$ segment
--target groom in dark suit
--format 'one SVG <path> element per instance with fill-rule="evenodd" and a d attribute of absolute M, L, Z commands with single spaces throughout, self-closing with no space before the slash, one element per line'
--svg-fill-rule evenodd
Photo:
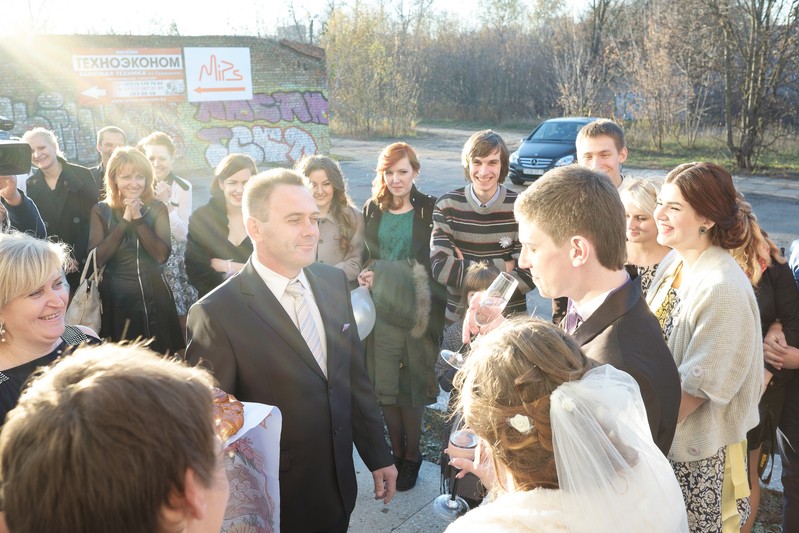
<path fill-rule="evenodd" d="M 197 302 L 188 313 L 187 360 L 207 366 L 218 380 L 221 388 L 241 400 L 277 405 L 283 416 L 280 456 L 281 529 L 288 532 L 346 531 L 357 493 L 352 453 L 353 442 L 374 478 L 376 498 L 388 503 L 394 495 L 397 472 L 385 439 L 376 397 L 364 366 L 363 353 L 351 306 L 346 276 L 339 269 L 314 262 L 318 236 L 318 210 L 312 196 L 297 173 L 283 169 L 275 169 L 251 178 L 246 187 L 243 199 L 245 223 L 255 251 L 242 271 Z"/>
<path fill-rule="evenodd" d="M 666 344 L 659 324 L 644 300 L 636 270 L 629 273 L 625 270 L 626 252 L 624 207 L 614 186 L 605 175 L 582 167 L 572 165 L 552 170 L 521 194 L 514 205 L 522 249 L 518 266 L 529 269 L 534 282 L 543 297 L 568 297 L 568 311 L 561 326 L 574 336 L 587 356 L 601 364 L 609 364 L 628 373 L 637 381 L 644 402 L 653 439 L 664 455 L 668 454 L 674 435 L 681 398 L 681 387 L 676 365 Z"/>

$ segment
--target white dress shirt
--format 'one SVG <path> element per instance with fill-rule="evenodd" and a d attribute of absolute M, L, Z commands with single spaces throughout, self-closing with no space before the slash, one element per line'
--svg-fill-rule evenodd
<path fill-rule="evenodd" d="M 307 305 L 312 316 L 318 332 L 324 356 L 327 360 L 327 350 L 325 330 L 319 309 L 313 291 L 303 270 L 294 278 L 290 279 L 276 273 L 261 263 L 254 253 L 252 259 L 253 266 L 258 274 L 273 294 L 278 300 L 292 321 L 299 331 L 295 310 L 294 297 L 286 292 L 286 288 L 294 279 L 298 279 L 306 290 Z"/>

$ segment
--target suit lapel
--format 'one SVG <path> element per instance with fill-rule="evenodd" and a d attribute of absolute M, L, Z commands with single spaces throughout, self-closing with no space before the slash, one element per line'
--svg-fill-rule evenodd
<path fill-rule="evenodd" d="M 276 297 L 266 285 L 256 271 L 250 258 L 244 268 L 238 276 L 240 289 L 242 294 L 248 302 L 250 308 L 265 324 L 271 330 L 291 347 L 294 355 L 298 357 L 311 368 L 323 379 L 326 379 L 318 364 L 301 334 Z M 265 349 L 270 349 L 267 345 Z"/>
<path fill-rule="evenodd" d="M 580 346 L 591 341 L 611 324 L 631 309 L 640 297 L 641 291 L 640 282 L 632 278 L 617 290 L 608 295 L 604 302 L 597 309 L 575 332 L 573 336 Z"/>

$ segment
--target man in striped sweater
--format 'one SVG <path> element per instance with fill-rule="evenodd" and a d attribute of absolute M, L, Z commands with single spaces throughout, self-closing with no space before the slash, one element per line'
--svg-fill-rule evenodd
<path fill-rule="evenodd" d="M 431 263 L 433 275 L 438 282 L 446 286 L 448 293 L 446 313 L 447 324 L 458 321 L 464 312 L 461 286 L 464 274 L 472 263 L 481 261 L 493 264 L 501 270 L 509 272 L 520 281 L 519 287 L 506 308 L 506 313 L 526 312 L 526 300 L 524 294 L 534 287 L 528 271 L 518 269 L 517 262 L 521 248 L 518 236 L 518 226 L 512 213 L 517 194 L 502 185 L 508 173 L 509 152 L 502 138 L 491 129 L 474 133 L 465 144 L 462 153 L 462 161 L 467 185 L 439 197 L 434 210 L 431 249 Z"/>

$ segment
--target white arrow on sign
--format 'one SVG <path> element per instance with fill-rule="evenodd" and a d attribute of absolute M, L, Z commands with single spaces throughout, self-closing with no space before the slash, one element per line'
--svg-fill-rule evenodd
<path fill-rule="evenodd" d="M 107 94 L 106 90 L 96 86 L 94 86 L 82 92 L 83 95 L 96 99 L 98 99 L 103 96 Z"/>

